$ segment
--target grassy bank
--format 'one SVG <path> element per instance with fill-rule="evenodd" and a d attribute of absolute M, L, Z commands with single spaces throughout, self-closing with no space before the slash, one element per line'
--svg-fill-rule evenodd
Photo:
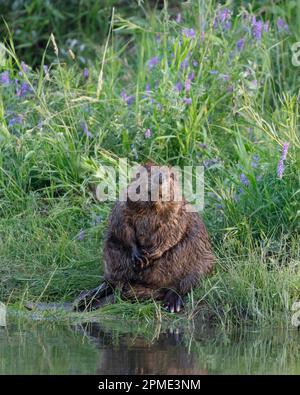
<path fill-rule="evenodd" d="M 292 303 L 300 298 L 299 241 L 299 94 L 299 67 L 293 66 L 291 45 L 300 39 L 296 29 L 299 10 L 280 1 L 276 7 L 255 8 L 255 17 L 251 6 L 230 8 L 212 2 L 195 2 L 183 5 L 178 15 L 176 7 L 153 10 L 141 8 L 141 16 L 125 15 L 116 8 L 108 14 L 111 23 L 102 42 L 81 41 L 92 50 L 82 53 L 79 47 L 72 47 L 55 35 L 49 36 L 38 66 L 36 57 L 23 63 L 8 26 L 1 45 L 0 58 L 0 300 L 12 303 L 27 300 L 70 300 L 82 289 L 97 286 L 102 270 L 101 244 L 111 203 L 100 203 L 95 199 L 94 188 L 101 179 L 100 165 L 116 165 L 119 157 L 126 158 L 132 163 L 151 159 L 161 164 L 184 165 L 203 165 L 205 169 L 205 209 L 202 214 L 212 239 L 217 258 L 216 268 L 212 276 L 204 280 L 189 299 L 184 317 L 193 317 L 201 307 L 212 317 L 223 323 L 240 323 L 246 320 L 266 322 L 290 318 Z M 131 306 L 121 302 L 105 311 L 111 314 L 155 318 L 161 310 L 154 304 Z"/>

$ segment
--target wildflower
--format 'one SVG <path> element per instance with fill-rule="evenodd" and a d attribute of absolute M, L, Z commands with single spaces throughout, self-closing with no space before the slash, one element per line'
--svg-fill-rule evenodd
<path fill-rule="evenodd" d="M 183 89 L 182 84 L 180 81 L 177 81 L 175 84 L 175 88 L 177 92 L 178 92 L 182 91 L 182 87 Z"/>
<path fill-rule="evenodd" d="M 256 20 L 256 18 L 257 17 L 253 16 L 252 21 L 252 34 L 254 38 L 258 41 L 260 41 L 262 37 L 262 33 L 264 28 L 264 25 L 262 21 L 260 20 Z"/>
<path fill-rule="evenodd" d="M 223 8 L 225 9 L 220 9 L 218 10 L 213 24 L 214 28 L 219 27 L 217 26 L 222 27 L 226 30 L 229 30 L 231 27 L 231 20 L 230 22 L 231 17 L 231 13 L 229 9 L 227 8 Z"/>
<path fill-rule="evenodd" d="M 259 159 L 259 155 L 255 155 L 252 157 L 251 166 L 253 168 L 257 168 L 258 166 Z"/>
<path fill-rule="evenodd" d="M 189 92 L 191 88 L 191 82 L 189 78 L 185 81 L 185 88 L 186 92 Z"/>
<path fill-rule="evenodd" d="M 189 53 L 181 63 L 180 66 L 181 69 L 184 69 L 188 67 L 189 63 L 189 60 L 190 56 Z"/>
<path fill-rule="evenodd" d="M 241 51 L 244 47 L 244 39 L 242 38 L 238 40 L 236 44 L 236 46 L 237 50 Z"/>
<path fill-rule="evenodd" d="M 229 75 L 225 74 L 221 74 L 223 73 L 219 74 L 218 79 L 223 79 L 224 81 L 228 81 L 230 79 Z"/>
<path fill-rule="evenodd" d="M 24 73 L 27 74 L 28 70 L 28 68 L 27 64 L 23 61 L 21 61 L 21 68 Z"/>
<path fill-rule="evenodd" d="M 286 31 L 288 31 L 288 25 L 282 18 L 278 18 L 277 21 L 277 27 L 279 32 L 281 32 L 285 30 Z"/>
<path fill-rule="evenodd" d="M 87 123 L 84 121 L 83 120 L 80 124 L 80 126 L 82 130 L 86 136 L 88 138 L 92 138 L 92 134 L 91 133 L 88 129 Z"/>
<path fill-rule="evenodd" d="M 184 98 L 183 100 L 185 104 L 189 105 L 192 104 L 192 99 L 190 98 Z"/>
<path fill-rule="evenodd" d="M 84 230 L 82 229 L 80 229 L 80 230 L 77 236 L 76 235 L 77 240 L 82 241 L 83 241 L 85 234 Z"/>
<path fill-rule="evenodd" d="M 178 13 L 175 20 L 177 21 L 175 22 L 179 24 L 180 23 L 181 23 L 182 18 L 181 13 Z"/>
<path fill-rule="evenodd" d="M 120 97 L 121 95 L 121 97 L 126 103 L 128 105 L 132 104 L 134 100 L 134 96 L 128 96 L 125 91 L 124 88 L 121 92 Z"/>
<path fill-rule="evenodd" d="M 193 81 L 195 77 L 195 73 L 194 72 L 190 72 L 192 73 L 189 73 L 188 78 L 190 81 Z"/>
<path fill-rule="evenodd" d="M 49 69 L 48 65 L 43 65 L 43 69 L 45 74 L 48 75 L 49 73 Z"/>
<path fill-rule="evenodd" d="M 148 62 L 148 69 L 151 70 L 158 64 L 159 60 L 157 56 L 155 56 L 151 58 Z"/>
<path fill-rule="evenodd" d="M 83 73 L 83 78 L 86 80 L 88 80 L 89 76 L 89 72 L 88 68 L 84 68 Z"/>
<path fill-rule="evenodd" d="M 10 85 L 10 81 L 9 72 L 7 71 L 5 71 L 0 74 L 0 84 L 4 86 L 6 86 Z"/>
<path fill-rule="evenodd" d="M 278 178 L 282 179 L 284 170 L 284 162 L 281 158 L 278 163 L 277 170 L 277 174 Z"/>
<path fill-rule="evenodd" d="M 159 33 L 155 35 L 157 36 L 155 37 L 157 44 L 160 44 L 161 38 L 161 37 Z"/>
<path fill-rule="evenodd" d="M 14 116 L 9 120 L 8 125 L 10 126 L 17 125 L 15 124 L 20 125 L 23 123 L 23 115 L 17 115 L 15 116 Z"/>
<path fill-rule="evenodd" d="M 250 183 L 247 177 L 244 173 L 241 173 L 240 178 L 241 183 L 247 187 L 251 184 Z"/>
<path fill-rule="evenodd" d="M 195 30 L 192 28 L 186 28 L 182 30 L 183 35 L 187 38 L 189 38 L 194 39 L 196 36 Z"/>
<path fill-rule="evenodd" d="M 18 81 L 16 80 L 17 85 L 16 92 L 16 96 L 19 97 L 23 97 L 27 95 L 27 94 L 31 94 L 33 91 L 30 85 L 26 82 L 22 82 L 20 87 L 18 84 Z"/>
<path fill-rule="evenodd" d="M 249 85 L 249 88 L 254 90 L 258 88 L 258 81 L 255 79 L 251 81 Z"/>
<path fill-rule="evenodd" d="M 220 161 L 216 158 L 211 158 L 213 159 L 208 159 L 203 162 L 203 165 L 205 169 L 208 169 L 218 164 L 219 162 Z"/>
<path fill-rule="evenodd" d="M 288 144 L 287 142 L 283 144 L 282 151 L 280 159 L 278 163 L 277 170 L 277 174 L 278 178 L 282 179 L 284 170 L 284 161 L 286 160 L 287 156 L 288 149 L 289 147 L 289 142 Z"/>
<path fill-rule="evenodd" d="M 228 84 L 227 91 L 229 93 L 233 92 L 234 88 L 233 89 L 233 85 L 230 84 L 229 86 Z"/>
<path fill-rule="evenodd" d="M 286 160 L 288 150 L 289 146 L 289 142 L 288 144 L 287 142 L 283 144 L 282 153 L 282 159 L 285 160 Z"/>
<path fill-rule="evenodd" d="M 219 74 L 218 73 L 218 71 L 216 70 L 212 70 L 211 69 L 210 74 L 215 75 Z"/>
<path fill-rule="evenodd" d="M 147 95 L 149 95 L 151 91 L 150 84 L 148 83 L 146 83 L 145 91 Z"/>
<path fill-rule="evenodd" d="M 198 62 L 195 60 L 194 59 L 192 63 L 193 67 L 197 67 L 198 66 Z"/>
<path fill-rule="evenodd" d="M 207 144 L 203 143 L 200 143 L 199 146 L 200 148 L 205 149 L 207 148 Z"/>
<path fill-rule="evenodd" d="M 151 138 L 152 134 L 152 132 L 150 128 L 149 128 L 145 131 L 144 135 L 146 139 L 147 139 Z"/>
<path fill-rule="evenodd" d="M 204 42 L 205 38 L 205 32 L 203 31 L 201 31 L 201 41 Z"/>

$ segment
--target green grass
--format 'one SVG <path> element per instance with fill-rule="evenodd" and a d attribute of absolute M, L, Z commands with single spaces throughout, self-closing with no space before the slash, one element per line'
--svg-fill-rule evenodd
<path fill-rule="evenodd" d="M 43 51 L 38 58 L 34 51 L 26 51 L 28 70 L 24 73 L 21 66 L 22 45 L 18 36 L 16 48 L 9 24 L 1 26 L 4 33 L 0 54 L 0 73 L 9 72 L 10 84 L 0 84 L 0 299 L 12 303 L 19 303 L 25 300 L 71 300 L 80 290 L 98 285 L 102 271 L 102 240 L 111 203 L 98 203 L 93 190 L 101 178 L 97 172 L 100 165 L 117 165 L 118 158 L 125 157 L 132 163 L 150 159 L 162 164 L 205 166 L 205 209 L 202 214 L 212 239 L 217 258 L 214 274 L 203 281 L 190 297 L 183 318 L 193 318 L 200 310 L 208 313 L 208 317 L 226 325 L 245 321 L 266 322 L 290 319 L 292 303 L 300 298 L 299 247 L 299 172 L 300 164 L 299 111 L 298 104 L 299 68 L 293 66 L 290 46 L 300 38 L 296 22 L 300 11 L 282 2 L 262 9 L 253 3 L 255 14 L 269 21 L 269 32 L 263 32 L 261 40 L 254 39 L 250 20 L 244 19 L 241 12 L 252 12 L 250 4 L 233 8 L 231 29 L 213 26 L 218 7 L 214 1 L 200 2 L 193 1 L 182 6 L 182 22 L 175 22 L 175 4 L 160 10 L 141 6 L 137 15 L 128 8 L 109 10 L 106 19 L 111 18 L 111 32 L 107 23 L 103 29 L 106 35 L 100 43 L 94 36 L 93 25 L 73 31 L 72 35 L 86 41 L 84 57 L 74 46 L 75 60 L 68 56 L 65 32 L 52 30 L 55 38 L 47 36 Z M 103 311 L 109 314 L 146 319 L 168 316 L 154 303 L 133 305 L 121 301 Z M 282 180 L 276 175 L 283 143 L 290 143 Z M 32 91 L 23 96 L 17 96 L 15 78 L 29 85 Z M 282 17 L 289 25 L 289 31 L 278 31 L 277 17 Z M 186 38 L 182 32 L 184 28 L 194 28 L 196 38 Z M 194 73 L 190 92 L 185 92 L 184 85 L 190 74 Z M 156 55 L 158 63 L 149 71 L 148 61 Z M 131 99 L 129 104 L 120 96 L 123 89 Z M 179 93 L 175 88 L 176 82 L 181 82 L 184 88 Z M 243 37 L 244 47 L 238 51 L 236 44 Z M 89 75 L 87 80 L 83 77 L 83 67 L 88 67 Z M 97 25 L 97 18 L 91 9 L 90 19 Z M 150 127 L 152 134 L 149 139 L 145 139 L 145 132 Z M 83 121 L 91 134 L 91 138 L 82 129 Z M 191 98 L 191 104 L 184 103 L 186 97 Z M 187 67 L 183 67 L 187 56 Z"/>

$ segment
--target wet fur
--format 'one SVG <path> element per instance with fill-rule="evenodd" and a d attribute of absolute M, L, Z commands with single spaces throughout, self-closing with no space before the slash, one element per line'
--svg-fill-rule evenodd
<path fill-rule="evenodd" d="M 113 209 L 109 218 L 108 228 L 104 245 L 104 279 L 108 289 L 120 289 L 122 298 L 133 300 L 142 300 L 153 298 L 160 300 L 164 300 L 170 311 L 179 311 L 182 305 L 182 297 L 198 284 L 201 277 L 209 273 L 212 269 L 214 260 L 207 232 L 201 219 L 197 213 L 186 211 L 187 204 L 184 200 L 165 202 L 132 202 L 128 200 L 124 202 L 117 202 Z M 176 187 L 176 181 L 170 177 L 171 191 Z M 150 175 L 152 165 L 148 165 L 147 169 Z M 96 301 L 102 295 L 96 295 Z"/>

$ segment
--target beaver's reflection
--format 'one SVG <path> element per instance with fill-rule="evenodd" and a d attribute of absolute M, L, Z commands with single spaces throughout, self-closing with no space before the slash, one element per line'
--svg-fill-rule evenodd
<path fill-rule="evenodd" d="M 140 335 L 136 336 L 130 333 L 120 334 L 114 331 L 107 331 L 98 323 L 88 323 L 76 327 L 76 330 L 82 332 L 100 347 L 101 351 L 98 366 L 95 373 L 110 375 L 122 374 L 126 375 L 131 374 L 151 374 L 155 375 L 164 374 L 172 375 L 183 374 L 207 374 L 207 371 L 198 367 L 197 358 L 193 353 L 189 353 L 187 348 L 183 343 L 182 334 L 177 330 L 173 331 L 169 330 L 165 333 L 160 333 L 155 340 L 148 339 Z"/>

